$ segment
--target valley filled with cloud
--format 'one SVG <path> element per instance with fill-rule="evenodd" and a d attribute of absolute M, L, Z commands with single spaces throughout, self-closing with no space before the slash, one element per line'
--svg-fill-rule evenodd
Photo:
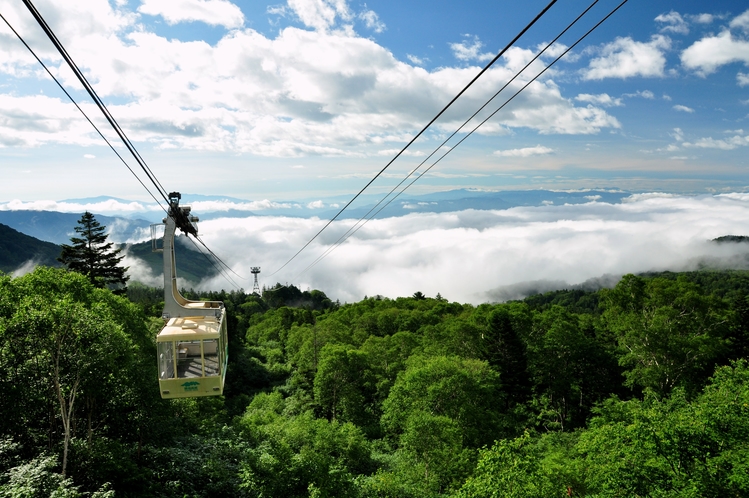
<path fill-rule="evenodd" d="M 261 285 L 274 286 L 277 282 L 324 290 L 331 298 L 350 302 L 378 294 L 389 297 L 406 296 L 418 291 L 430 296 L 441 295 L 453 301 L 477 303 L 519 298 L 532 292 L 563 288 L 608 275 L 618 277 L 625 273 L 670 270 L 692 270 L 706 266 L 717 268 L 749 268 L 747 244 L 718 244 L 710 240 L 728 234 L 742 235 L 749 224 L 749 194 L 687 196 L 639 193 L 616 204 L 593 201 L 585 204 L 518 207 L 505 210 L 471 210 L 449 213 L 422 213 L 371 221 L 308 271 L 303 271 L 354 224 L 354 220 L 337 221 L 282 271 L 271 275 L 325 224 L 326 220 L 270 216 L 218 219 L 200 223 L 201 238 L 238 274 L 247 278 L 250 266 L 262 265 Z M 206 289 L 233 288 L 222 276 L 202 283 Z M 251 289 L 252 283 L 229 274 L 238 285 Z"/>

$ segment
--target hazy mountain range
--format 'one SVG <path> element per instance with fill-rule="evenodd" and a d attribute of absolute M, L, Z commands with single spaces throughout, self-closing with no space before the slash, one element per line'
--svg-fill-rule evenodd
<path fill-rule="evenodd" d="M 146 203 L 108 196 L 56 201 L 59 210 L 14 209 L 0 202 L 0 222 L 18 231 L 45 241 L 59 244 L 68 242 L 82 211 L 87 209 L 95 214 L 98 221 L 108 227 L 111 240 L 119 243 L 143 241 L 150 237 L 149 226 L 153 223 L 160 223 L 164 216 L 164 211 Z M 538 206 L 588 203 L 594 201 L 618 204 L 632 193 L 618 190 L 554 191 L 547 190 L 495 191 L 460 189 L 420 195 L 401 196 L 386 205 L 374 206 L 384 195 L 362 195 L 342 214 L 341 219 L 356 219 L 369 215 L 379 219 L 416 213 L 437 213 L 467 210 L 506 209 L 521 206 Z M 338 196 L 297 201 L 253 201 L 232 197 L 183 194 L 182 204 L 194 205 L 193 213 L 204 221 L 221 218 L 244 218 L 252 216 L 278 216 L 331 219 L 350 200 L 351 196 Z M 81 209 L 76 212 L 65 212 L 73 209 Z"/>

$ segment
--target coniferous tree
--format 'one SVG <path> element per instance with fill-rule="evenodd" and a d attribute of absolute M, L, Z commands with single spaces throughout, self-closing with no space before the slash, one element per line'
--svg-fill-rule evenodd
<path fill-rule="evenodd" d="M 128 268 L 119 266 L 124 256 L 120 256 L 121 248 L 112 248 L 113 244 L 107 241 L 108 236 L 105 232 L 106 228 L 97 221 L 92 213 L 85 211 L 74 230 L 81 236 L 71 238 L 72 245 L 62 244 L 62 252 L 58 260 L 72 270 L 86 275 L 94 286 L 101 288 L 106 286 L 115 288 L 117 293 L 125 292 L 125 286 L 130 277 L 126 275 Z"/>

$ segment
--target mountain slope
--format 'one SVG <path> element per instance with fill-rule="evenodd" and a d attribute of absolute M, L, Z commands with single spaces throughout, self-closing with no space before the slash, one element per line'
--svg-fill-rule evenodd
<path fill-rule="evenodd" d="M 0 270 L 6 273 L 10 273 L 17 269 L 29 261 L 33 261 L 34 263 L 49 266 L 62 266 L 56 259 L 61 254 L 61 247 L 53 243 L 42 241 L 30 236 L 24 234 L 4 224 L 0 224 Z"/>
<path fill-rule="evenodd" d="M 184 236 L 180 236 L 175 239 L 175 254 L 177 270 L 177 276 L 196 284 L 205 278 L 215 276 L 217 272 L 213 265 L 206 257 L 190 247 L 192 244 L 184 240 Z M 154 275 L 158 275 L 163 273 L 163 253 L 158 253 L 152 252 L 152 246 L 150 241 L 127 245 L 125 250 L 131 255 L 138 258 L 146 264 Z"/>

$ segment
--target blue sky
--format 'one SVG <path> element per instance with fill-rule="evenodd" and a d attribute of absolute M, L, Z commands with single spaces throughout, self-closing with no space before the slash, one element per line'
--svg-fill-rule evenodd
<path fill-rule="evenodd" d="M 79 0 L 62 3 L 38 0 L 36 4 L 168 190 L 254 199 L 312 199 L 355 192 L 505 44 L 544 6 L 547 2 L 494 2 L 301 0 L 273 3 L 218 0 Z M 548 188 L 571 189 L 597 187 L 680 192 L 741 191 L 749 184 L 749 125 L 749 11 L 744 1 L 631 2 L 414 185 L 414 193 L 465 187 L 489 189 Z M 0 201 L 78 198 L 106 195 L 147 200 L 147 195 L 4 26 L 0 26 L 0 157 L 5 178 L 0 187 Z M 561 0 L 442 120 L 374 185 L 374 191 L 387 189 L 415 166 L 541 47 L 588 5 L 576 0 Z M 78 86 L 20 3 L 1 0 L 1 12 L 73 90 Z M 556 55 L 617 4 L 603 0 L 549 52 Z M 80 91 L 73 92 L 80 101 L 89 101 Z"/>

